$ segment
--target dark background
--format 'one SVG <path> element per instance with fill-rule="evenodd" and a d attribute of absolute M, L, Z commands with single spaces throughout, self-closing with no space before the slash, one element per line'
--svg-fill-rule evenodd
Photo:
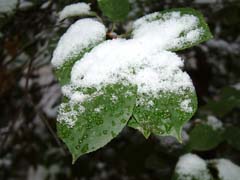
<path fill-rule="evenodd" d="M 199 99 L 199 108 L 197 113 L 185 127 L 183 144 L 178 143 L 173 137 L 162 137 L 151 135 L 147 141 L 137 130 L 125 128 L 121 134 L 104 147 L 92 153 L 80 157 L 74 165 L 71 164 L 71 156 L 62 142 L 57 138 L 55 131 L 57 107 L 61 99 L 61 93 L 60 88 L 53 74 L 50 62 L 52 53 L 60 36 L 64 33 L 66 29 L 75 19 L 73 18 L 61 24 L 57 23 L 57 14 L 64 6 L 77 1 L 69 0 L 56 0 L 50 1 L 38 0 L 20 1 L 14 14 L 0 19 L 0 180 L 12 179 L 61 180 L 74 179 L 89 180 L 159 180 L 170 180 L 176 164 L 180 155 L 190 152 L 195 153 L 205 159 L 226 158 L 240 166 L 240 130 L 234 134 L 235 141 L 222 140 L 213 147 L 203 150 L 189 149 L 189 132 L 201 121 L 206 120 L 209 115 L 216 117 L 223 123 L 223 128 L 240 127 L 240 115 L 239 110 L 240 94 L 240 1 L 229 0 L 188 0 L 184 1 L 170 0 L 131 0 L 132 9 L 126 22 L 117 25 L 116 33 L 124 33 L 124 28 L 127 23 L 145 14 L 173 7 L 193 7 L 203 13 L 215 38 L 209 41 L 184 51 L 178 52 L 186 61 L 186 70 L 193 80 Z M 94 10 L 101 14 L 95 0 L 89 0 Z M 233 90 L 224 95 L 226 88 Z M 111 23 L 106 20 L 107 24 L 111 28 Z M 204 138 L 209 138 L 207 134 L 203 134 Z"/>

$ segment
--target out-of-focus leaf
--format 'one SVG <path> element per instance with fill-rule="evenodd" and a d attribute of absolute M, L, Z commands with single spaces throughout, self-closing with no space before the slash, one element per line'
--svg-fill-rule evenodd
<path fill-rule="evenodd" d="M 223 138 L 222 133 L 224 132 L 220 129 L 213 129 L 213 127 L 206 124 L 198 124 L 200 125 L 196 125 L 192 130 L 189 135 L 189 141 L 188 145 L 190 149 L 194 150 L 203 151 L 209 150 L 215 148 L 222 140 L 223 142 Z"/>
<path fill-rule="evenodd" d="M 240 128 L 238 127 L 227 127 L 224 133 L 224 138 L 230 145 L 239 150 L 240 150 Z"/>
<path fill-rule="evenodd" d="M 108 17 L 113 21 L 119 21 L 124 20 L 127 16 L 130 9 L 130 6 L 128 0 L 98 0 L 98 3 L 100 8 L 104 15 Z"/>
<path fill-rule="evenodd" d="M 232 111 L 235 107 L 240 107 L 240 90 L 234 89 L 236 88 L 227 87 L 225 88 L 223 88 L 219 96 L 220 96 L 219 100 L 216 101 L 212 100 L 211 100 L 201 109 L 213 112 L 216 115 L 221 117 Z"/>

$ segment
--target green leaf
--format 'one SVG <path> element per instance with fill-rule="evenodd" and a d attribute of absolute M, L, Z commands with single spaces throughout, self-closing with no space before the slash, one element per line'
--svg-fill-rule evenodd
<path fill-rule="evenodd" d="M 217 176 L 216 179 L 219 180 L 238 180 L 240 176 L 240 167 L 232 162 L 230 160 L 221 158 L 222 159 L 218 159 L 210 160 L 209 162 L 209 166 L 217 172 Z"/>
<path fill-rule="evenodd" d="M 198 124 L 200 125 L 196 125 L 190 133 L 189 136 L 190 139 L 189 140 L 188 147 L 192 150 L 204 151 L 212 149 L 216 147 L 219 143 L 223 141 L 223 135 L 222 137 L 223 131 L 220 129 L 212 129 L 214 128 L 206 124 Z"/>
<path fill-rule="evenodd" d="M 156 98 L 148 95 L 140 96 L 141 100 L 136 107 L 133 114 L 137 121 L 140 125 L 144 131 L 153 133 L 157 135 L 171 135 L 175 137 L 181 142 L 181 134 L 182 126 L 192 117 L 195 112 L 197 108 L 197 101 L 196 94 L 192 90 L 188 90 L 183 92 L 182 94 L 170 93 L 172 92 L 164 93 L 160 93 L 158 97 Z M 180 103 L 185 102 L 190 102 L 187 104 L 188 110 L 183 110 Z"/>
<path fill-rule="evenodd" d="M 127 125 L 130 127 L 135 129 L 141 132 L 146 139 L 148 139 L 148 138 L 151 134 L 151 132 L 143 129 L 141 125 L 138 123 L 134 117 L 132 117 L 129 121 Z"/>
<path fill-rule="evenodd" d="M 227 142 L 232 146 L 238 150 L 240 150 L 240 140 L 239 142 L 240 136 L 240 128 L 238 127 L 227 127 L 224 133 L 224 137 Z"/>
<path fill-rule="evenodd" d="M 127 123 L 132 114 L 136 99 L 136 87 L 130 86 L 124 86 L 120 84 L 115 84 L 113 85 L 109 85 L 103 88 L 101 91 L 92 89 L 81 89 L 81 93 L 85 94 L 88 98 L 81 103 L 70 100 L 64 100 L 59 109 L 58 120 L 57 126 L 58 134 L 66 144 L 72 154 L 74 163 L 78 157 L 82 155 L 96 150 L 107 144 L 111 140 L 118 135 Z"/>
<path fill-rule="evenodd" d="M 127 16 L 130 9 L 130 6 L 128 0 L 98 0 L 98 3 L 101 10 L 105 16 L 107 16 L 110 20 L 115 21 L 119 21 L 124 20 Z"/>
<path fill-rule="evenodd" d="M 173 51 L 177 51 L 185 49 L 193 46 L 210 39 L 213 37 L 206 22 L 205 21 L 203 15 L 199 12 L 193 9 L 189 8 L 175 8 L 147 15 L 141 18 L 134 23 L 133 32 L 133 38 L 135 38 L 140 31 L 142 37 L 146 35 L 148 39 L 153 37 L 153 41 L 149 41 L 153 43 L 156 38 L 156 34 L 159 34 L 159 31 L 161 31 L 161 36 L 159 40 L 164 42 L 164 44 L 161 44 L 161 49 Z M 179 30 L 177 36 L 173 36 L 169 39 L 165 39 L 168 32 L 166 31 L 178 27 L 171 27 L 177 24 L 175 23 L 181 23 L 180 18 L 176 18 L 174 14 L 179 13 L 181 17 L 186 17 L 193 16 L 197 19 L 197 23 L 189 27 L 184 25 L 183 29 Z M 196 32 L 199 34 L 195 37 Z M 162 32 L 163 28 L 166 29 Z M 173 25 L 172 21 L 175 21 Z M 195 36 L 192 38 L 190 37 Z M 171 34 L 171 32 L 168 33 Z"/>
<path fill-rule="evenodd" d="M 105 40 L 106 36 L 106 29 L 104 25 L 96 20 L 92 19 L 81 19 L 72 24 L 66 32 L 60 39 L 56 48 L 54 51 L 53 56 L 51 61 L 55 69 L 55 73 L 61 85 L 64 85 L 70 83 L 71 70 L 76 61 L 80 60 L 84 55 L 84 54 L 88 52 L 97 45 Z"/>

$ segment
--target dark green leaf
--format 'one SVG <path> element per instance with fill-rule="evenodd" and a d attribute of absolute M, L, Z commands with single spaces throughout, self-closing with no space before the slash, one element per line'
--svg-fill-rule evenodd
<path fill-rule="evenodd" d="M 223 136 L 222 135 L 223 131 L 221 129 L 217 129 L 215 130 L 210 126 L 206 124 L 198 124 L 200 125 L 196 125 L 190 133 L 189 136 L 189 145 L 188 143 L 189 148 L 194 150 L 203 151 L 209 150 L 214 148 L 223 140 Z"/>
<path fill-rule="evenodd" d="M 113 21 L 119 21 L 124 20 L 127 16 L 130 9 L 130 6 L 128 0 L 98 0 L 98 3 L 100 8 L 104 15 L 108 17 Z"/>
<path fill-rule="evenodd" d="M 240 150 L 240 128 L 238 127 L 230 127 L 226 128 L 226 129 L 224 133 L 224 137 L 229 144 L 235 148 L 239 150 Z"/>

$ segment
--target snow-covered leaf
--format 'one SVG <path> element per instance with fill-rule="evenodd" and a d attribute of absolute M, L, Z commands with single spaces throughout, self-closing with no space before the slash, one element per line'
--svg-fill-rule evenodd
<path fill-rule="evenodd" d="M 240 167 L 229 160 L 227 159 L 215 159 L 217 160 L 212 160 L 209 162 L 217 171 L 218 175 L 218 179 L 221 180 L 238 180 L 240 177 Z"/>
<path fill-rule="evenodd" d="M 98 0 L 98 3 L 101 10 L 105 16 L 106 16 L 113 21 L 118 21 L 122 20 L 126 18 L 130 9 L 130 6 L 128 0 Z"/>
<path fill-rule="evenodd" d="M 81 2 L 79 3 L 71 4 L 67 6 L 65 6 L 63 10 L 59 13 L 59 20 L 61 21 L 67 18 L 72 17 L 76 17 L 89 16 L 94 14 L 95 13 L 91 12 L 90 4 L 86 4 L 86 3 Z"/>
<path fill-rule="evenodd" d="M 162 49 L 167 50 L 176 51 L 188 48 L 212 38 L 211 33 L 201 13 L 193 9 L 189 8 L 178 8 L 176 9 L 172 9 L 147 15 L 141 18 L 134 22 L 133 27 L 133 38 L 141 41 L 154 50 L 158 51 Z"/>
<path fill-rule="evenodd" d="M 58 134 L 67 145 L 73 157 L 73 163 L 80 155 L 97 150 L 108 143 L 112 139 L 117 136 L 126 125 L 132 113 L 136 99 L 136 86 L 126 86 L 119 84 L 115 84 L 113 85 L 109 85 L 99 90 L 92 88 L 74 88 L 66 86 L 63 90 L 63 93 L 68 97 L 64 100 L 59 109 L 58 122 L 57 126 Z"/>
<path fill-rule="evenodd" d="M 181 141 L 181 134 L 182 126 L 192 117 L 195 112 L 197 108 L 197 100 L 195 92 L 191 90 L 187 90 L 179 93 L 173 93 L 169 92 L 163 93 L 159 92 L 158 96 L 151 96 L 144 94 L 139 98 L 139 96 L 137 100 L 137 105 L 135 109 L 133 114 L 137 121 L 145 132 L 151 132 L 157 135 L 171 135 L 175 137 Z"/>
<path fill-rule="evenodd" d="M 83 20 L 79 20 L 72 25 L 70 27 L 67 31 L 61 38 L 59 41 L 57 46 L 53 54 L 52 63 L 55 68 L 56 75 L 59 80 L 61 84 L 66 84 L 68 83 L 70 79 L 70 75 L 72 67 L 76 61 L 80 60 L 83 55 L 95 46 L 101 42 L 105 39 L 106 31 L 105 26 L 99 22 L 93 19 L 81 19 Z"/>
<path fill-rule="evenodd" d="M 194 154 L 184 154 L 186 155 L 181 156 L 178 162 L 177 163 L 175 170 L 174 175 L 172 179 L 175 180 L 211 180 L 213 179 L 207 167 L 207 163 L 202 159 L 196 155 Z"/>
<path fill-rule="evenodd" d="M 73 66 L 71 79 L 74 84 L 83 86 L 100 87 L 104 84 L 107 84 L 115 82 L 120 82 L 124 83 L 126 81 L 131 84 L 136 85 L 138 89 L 138 104 L 134 111 L 134 115 L 137 121 L 148 134 L 151 132 L 161 135 L 173 135 L 179 138 L 182 125 L 191 118 L 195 111 L 197 106 L 197 101 L 193 85 L 191 80 L 187 74 L 181 70 L 183 63 L 182 59 L 175 54 L 167 51 L 152 53 L 150 49 L 146 49 L 144 45 L 135 40 L 128 40 L 119 39 L 108 41 L 99 45 Z"/>

